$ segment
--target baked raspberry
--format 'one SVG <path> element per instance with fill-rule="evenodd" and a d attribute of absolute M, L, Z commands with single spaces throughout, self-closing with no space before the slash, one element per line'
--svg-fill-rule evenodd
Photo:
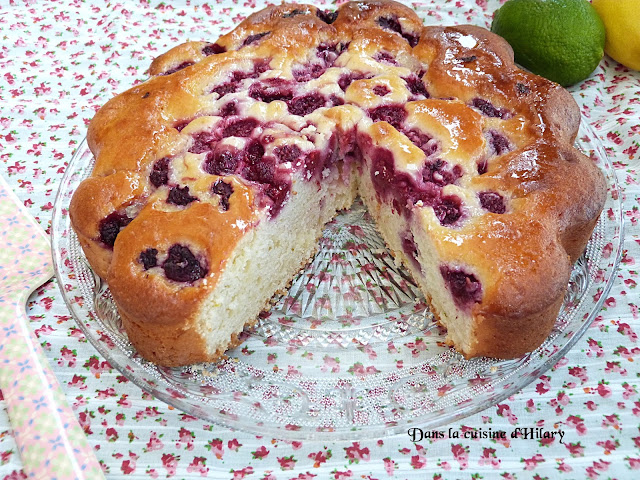
<path fill-rule="evenodd" d="M 224 180 L 219 179 L 212 185 L 211 189 L 211 193 L 219 196 L 220 200 L 220 205 L 222 206 L 223 210 L 227 211 L 230 206 L 229 199 L 232 194 L 234 190 L 232 185 L 223 181 Z"/>
<path fill-rule="evenodd" d="M 373 88 L 373 91 L 376 95 L 381 96 L 385 96 L 391 92 L 391 90 L 385 85 L 378 85 Z"/>
<path fill-rule="evenodd" d="M 407 116 L 407 113 L 403 105 L 383 105 L 369 110 L 369 115 L 374 122 L 381 121 L 385 121 L 387 122 L 397 129 L 399 129 L 401 125 L 405 120 Z"/>
<path fill-rule="evenodd" d="M 296 145 L 285 144 L 275 148 L 274 150 L 274 154 L 279 162 L 280 163 L 290 162 L 292 163 L 300 157 L 302 152 L 300 148 Z"/>
<path fill-rule="evenodd" d="M 288 195 L 291 186 L 289 182 L 278 182 L 280 183 L 271 184 L 267 185 L 264 191 L 265 195 L 271 200 L 272 204 L 270 208 L 270 213 L 272 218 L 278 215 Z"/>
<path fill-rule="evenodd" d="M 254 66 L 252 71 L 242 71 L 238 70 L 231 73 L 231 79 L 227 82 L 216 86 L 211 89 L 210 93 L 218 93 L 220 99 L 227 94 L 237 92 L 242 81 L 249 78 L 258 78 L 263 73 L 269 69 L 270 60 L 260 60 L 254 62 Z"/>
<path fill-rule="evenodd" d="M 166 276 L 170 279 L 179 282 L 189 283 L 194 282 L 204 277 L 207 273 L 207 268 L 201 264 L 188 247 L 179 244 L 175 244 L 169 249 L 167 258 L 162 265 Z"/>
<path fill-rule="evenodd" d="M 496 192 L 490 191 L 479 192 L 479 197 L 480 203 L 482 207 L 490 212 L 494 213 L 501 214 L 505 213 L 506 208 L 503 196 Z"/>
<path fill-rule="evenodd" d="M 258 140 L 254 140 L 250 142 L 246 149 L 246 161 L 250 164 L 256 164 L 260 162 L 263 158 L 265 151 L 263 146 Z"/>
<path fill-rule="evenodd" d="M 325 106 L 326 102 L 326 98 L 322 94 L 313 93 L 302 96 L 296 97 L 287 102 L 289 112 L 294 115 L 304 116 L 311 113 L 317 109 Z"/>
<path fill-rule="evenodd" d="M 144 270 L 147 270 L 156 266 L 157 264 L 157 258 L 158 250 L 154 248 L 149 248 L 139 254 L 139 262 L 142 263 Z"/>
<path fill-rule="evenodd" d="M 260 162 L 252 164 L 247 164 L 242 171 L 242 177 L 247 180 L 263 184 L 270 184 L 274 181 L 275 171 L 275 164 L 265 160 Z"/>
<path fill-rule="evenodd" d="M 295 9 L 290 12 L 286 13 L 281 16 L 284 18 L 288 18 L 296 16 L 301 14 L 305 14 L 306 12 L 302 10 L 296 9 Z"/>
<path fill-rule="evenodd" d="M 100 239 L 103 243 L 109 247 L 113 247 L 117 236 L 121 230 L 129 224 L 133 220 L 124 214 L 117 212 L 113 212 L 100 221 L 98 229 L 99 229 Z"/>
<path fill-rule="evenodd" d="M 250 75 L 245 78 L 257 78 L 263 73 L 270 69 L 270 63 L 271 59 L 266 58 L 264 59 L 254 60 L 254 69 L 251 75 Z"/>
<path fill-rule="evenodd" d="M 322 159 L 322 168 L 317 171 L 319 176 L 325 168 L 331 168 L 338 160 L 346 158 L 341 154 L 338 146 L 340 142 L 337 134 L 333 133 L 328 142 L 328 147 L 325 151 Z"/>
<path fill-rule="evenodd" d="M 168 183 L 169 175 L 169 163 L 170 159 L 167 157 L 163 157 L 155 162 L 149 177 L 151 184 L 157 188 Z"/>
<path fill-rule="evenodd" d="M 477 165 L 477 170 L 479 175 L 481 175 L 487 172 L 488 170 L 488 162 L 486 159 L 482 159 L 484 160 L 479 161 Z"/>
<path fill-rule="evenodd" d="M 489 131 L 490 140 L 490 144 L 495 155 L 501 155 L 511 150 L 511 146 L 509 140 L 503 135 L 494 130 Z"/>
<path fill-rule="evenodd" d="M 404 32 L 402 35 L 407 41 L 411 47 L 415 47 L 419 42 L 420 38 L 419 36 Z"/>
<path fill-rule="evenodd" d="M 235 172 L 243 158 L 243 152 L 237 150 L 229 146 L 221 146 L 214 151 L 208 154 L 202 166 L 203 170 L 207 173 L 214 175 L 227 175 Z"/>
<path fill-rule="evenodd" d="M 316 56 L 324 61 L 325 66 L 329 67 L 332 66 L 340 54 L 346 47 L 342 43 L 338 44 L 323 44 L 325 43 L 319 45 L 316 49 Z"/>
<path fill-rule="evenodd" d="M 440 268 L 440 272 L 445 282 L 445 284 L 452 296 L 457 306 L 463 309 L 468 309 L 474 303 L 479 303 L 482 298 L 482 286 L 480 282 L 473 274 L 466 272 L 461 267 L 451 267 L 443 264 Z"/>
<path fill-rule="evenodd" d="M 332 94 L 331 94 L 329 98 L 329 102 L 330 101 L 332 106 L 335 106 L 344 105 L 345 103 L 344 99 L 337 96 L 338 95 Z"/>
<path fill-rule="evenodd" d="M 416 204 L 421 203 L 424 207 L 436 204 L 439 200 L 441 188 L 433 183 L 426 183 L 419 185 L 408 173 L 396 171 L 393 155 L 388 149 L 376 147 L 372 155 L 371 175 L 371 179 L 377 193 L 382 199 L 390 200 L 395 210 L 409 216 L 410 210 Z"/>
<path fill-rule="evenodd" d="M 403 132 L 409 139 L 412 143 L 423 151 L 427 157 L 431 157 L 433 155 L 438 151 L 439 147 L 438 141 L 426 134 L 417 129 L 411 129 Z"/>
<path fill-rule="evenodd" d="M 220 109 L 220 110 L 217 115 L 224 118 L 231 116 L 234 116 L 238 114 L 236 102 L 230 102 L 226 104 Z"/>
<path fill-rule="evenodd" d="M 237 120 L 227 124 L 224 128 L 222 132 L 222 138 L 233 137 L 249 137 L 253 131 L 259 124 L 258 120 L 250 117 Z"/>
<path fill-rule="evenodd" d="M 305 82 L 319 77 L 326 71 L 327 67 L 324 65 L 315 63 L 317 64 L 310 64 L 306 65 L 299 69 L 292 71 L 294 79 L 298 82 Z"/>
<path fill-rule="evenodd" d="M 214 87 L 211 89 L 211 93 L 217 93 L 220 98 L 230 93 L 235 93 L 239 87 L 239 82 L 231 81 Z"/>
<path fill-rule="evenodd" d="M 381 51 L 381 52 L 376 53 L 373 58 L 377 61 L 383 63 L 387 63 L 391 65 L 397 65 L 397 63 L 394 56 L 389 53 L 385 51 Z"/>
<path fill-rule="evenodd" d="M 506 119 L 511 117 L 511 114 L 505 109 L 501 109 L 494 106 L 490 101 L 480 98 L 474 98 L 471 103 L 471 105 L 481 111 L 485 116 Z"/>
<path fill-rule="evenodd" d="M 351 73 L 341 75 L 338 80 L 338 84 L 340 88 L 344 91 L 348 88 L 350 84 L 354 81 L 366 78 L 366 76 L 359 72 L 349 72 Z"/>
<path fill-rule="evenodd" d="M 202 131 L 204 132 L 199 132 L 193 135 L 193 142 L 188 151 L 191 153 L 199 154 L 205 152 L 211 151 L 218 139 L 214 133 L 207 131 Z"/>
<path fill-rule="evenodd" d="M 325 163 L 319 151 L 315 150 L 310 152 L 305 156 L 304 163 L 304 169 L 308 174 L 307 179 L 318 177 L 324 168 Z"/>
<path fill-rule="evenodd" d="M 406 231 L 402 238 L 402 246 L 403 250 L 415 268 L 420 272 L 420 265 L 418 261 L 418 250 L 413 235 L 410 231 Z"/>
<path fill-rule="evenodd" d="M 312 62 L 305 65 L 292 71 L 294 78 L 297 82 L 305 82 L 320 77 L 326 70 L 332 66 L 339 55 L 338 49 L 342 49 L 342 44 L 321 44 L 316 49 L 316 56 L 322 63 Z"/>
<path fill-rule="evenodd" d="M 399 33 L 401 33 L 402 29 L 400 24 L 396 17 L 379 17 L 376 22 L 383 28 L 389 30 Z"/>
<path fill-rule="evenodd" d="M 419 37 L 415 35 L 408 33 L 404 33 L 402 28 L 397 18 L 395 17 L 379 17 L 377 20 L 378 25 L 385 29 L 398 33 L 409 43 L 411 47 L 415 47 L 419 41 Z"/>
<path fill-rule="evenodd" d="M 257 34 L 253 34 L 246 37 L 243 43 L 241 48 L 249 45 L 258 41 L 264 37 L 272 32 L 268 31 L 266 32 L 262 32 Z"/>
<path fill-rule="evenodd" d="M 459 197 L 451 195 L 449 196 L 442 197 L 439 203 L 433 206 L 434 212 L 440 223 L 442 226 L 452 225 L 460 219 L 462 215 L 462 202 Z"/>
<path fill-rule="evenodd" d="M 436 159 L 435 161 L 427 162 L 424 167 L 422 174 L 424 182 L 430 182 L 440 186 L 444 186 L 450 184 L 454 184 L 462 175 L 462 168 L 458 165 L 452 166 L 447 162 L 441 159 Z"/>
<path fill-rule="evenodd" d="M 469 55 L 471 56 L 466 56 L 460 57 L 456 60 L 458 60 L 462 63 L 470 63 L 475 61 L 476 59 L 477 61 L 477 56 L 475 55 Z"/>
<path fill-rule="evenodd" d="M 190 66 L 194 64 L 194 63 L 189 61 L 185 61 L 177 66 L 162 73 L 159 75 L 170 75 L 177 72 L 178 71 Z"/>
<path fill-rule="evenodd" d="M 404 78 L 405 81 L 409 90 L 413 95 L 425 98 L 431 98 L 421 78 L 422 75 L 417 75 L 413 74 L 408 77 Z"/>
<path fill-rule="evenodd" d="M 176 122 L 173 126 L 178 132 L 181 132 L 192 120 L 190 119 L 188 120 L 184 120 Z"/>
<path fill-rule="evenodd" d="M 249 97 L 268 103 L 278 100 L 287 101 L 293 99 L 293 88 L 290 82 L 279 78 L 272 78 L 261 82 L 255 83 L 249 87 Z"/>
<path fill-rule="evenodd" d="M 216 43 L 205 45 L 207 46 L 203 47 L 202 52 L 205 56 L 209 56 L 214 54 L 218 54 L 226 52 L 226 48 Z"/>
<path fill-rule="evenodd" d="M 190 195 L 188 186 L 181 187 L 176 185 L 175 187 L 171 188 L 168 195 L 167 202 L 173 204 L 180 206 L 185 206 L 194 201 L 198 201 L 198 198 Z"/>
<path fill-rule="evenodd" d="M 338 12 L 336 11 L 322 10 L 318 9 L 316 12 L 316 15 L 319 19 L 328 24 L 332 24 L 336 20 L 338 16 Z"/>

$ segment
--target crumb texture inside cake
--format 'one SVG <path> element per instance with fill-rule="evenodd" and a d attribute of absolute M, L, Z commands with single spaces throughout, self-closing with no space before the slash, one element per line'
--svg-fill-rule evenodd
<path fill-rule="evenodd" d="M 149 70 L 151 78 L 110 100 L 96 115 L 89 128 L 88 143 L 96 158 L 94 172 L 76 191 L 70 209 L 72 223 L 91 266 L 108 283 L 132 343 L 144 357 L 167 366 L 215 360 L 238 341 L 238 336 L 312 257 L 324 225 L 360 195 L 394 256 L 410 271 L 448 334 L 448 340 L 466 356 L 514 357 L 536 348 L 549 332 L 557 315 L 573 262 L 583 250 L 604 203 L 606 187 L 600 170 L 573 148 L 580 115 L 571 96 L 559 86 L 516 68 L 510 47 L 501 38 L 477 26 L 426 27 L 410 7 L 388 0 L 343 3 L 335 12 L 297 4 L 274 5 L 254 14 L 214 42 L 190 42 L 176 47 L 154 60 Z"/>

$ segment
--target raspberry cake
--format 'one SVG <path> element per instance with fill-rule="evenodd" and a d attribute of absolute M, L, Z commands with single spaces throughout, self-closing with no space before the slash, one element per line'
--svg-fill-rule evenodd
<path fill-rule="evenodd" d="M 512 358 L 534 349 L 548 336 L 560 308 L 574 261 L 581 255 L 604 205 L 606 186 L 601 172 L 573 147 L 580 113 L 570 94 L 557 85 L 517 68 L 507 42 L 476 26 L 426 27 L 410 8 L 387 0 L 348 2 L 333 12 L 299 4 L 274 5 L 254 14 L 215 42 L 190 42 L 174 48 L 152 62 L 149 79 L 114 98 L 99 110 L 89 127 L 88 143 L 97 161 L 91 176 L 75 191 L 70 210 L 71 220 L 92 269 L 107 281 L 131 342 L 142 356 L 166 367 L 215 360 L 239 341 L 238 336 L 313 256 L 323 225 L 361 196 L 395 258 L 406 266 L 420 286 L 440 323 L 447 328 L 447 340 L 464 355 Z"/>

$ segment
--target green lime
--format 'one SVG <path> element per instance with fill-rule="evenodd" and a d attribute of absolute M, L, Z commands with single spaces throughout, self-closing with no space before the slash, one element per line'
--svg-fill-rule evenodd
<path fill-rule="evenodd" d="M 494 15 L 491 30 L 506 39 L 513 48 L 516 62 L 532 72 L 545 77 L 564 86 L 572 85 L 587 78 L 595 70 L 603 56 L 605 41 L 605 31 L 603 23 L 595 10 L 587 0 L 508 0 Z"/>

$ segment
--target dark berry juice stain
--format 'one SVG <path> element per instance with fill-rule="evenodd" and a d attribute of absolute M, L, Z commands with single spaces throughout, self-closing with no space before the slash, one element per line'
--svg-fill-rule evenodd
<path fill-rule="evenodd" d="M 219 116 L 225 118 L 230 116 L 234 116 L 238 114 L 237 106 L 235 102 L 229 102 L 223 106 L 217 114 Z"/>
<path fill-rule="evenodd" d="M 306 12 L 302 10 L 298 9 L 295 9 L 291 11 L 282 15 L 283 18 L 290 18 L 298 15 L 305 14 Z"/>
<path fill-rule="evenodd" d="M 373 58 L 377 61 L 381 63 L 386 63 L 392 65 L 397 65 L 397 61 L 396 61 L 394 56 L 388 52 L 384 51 L 383 51 L 376 53 Z"/>
<path fill-rule="evenodd" d="M 326 71 L 327 67 L 324 65 L 317 63 L 312 64 L 308 64 L 298 69 L 292 71 L 294 79 L 298 82 L 306 82 L 319 77 Z"/>

